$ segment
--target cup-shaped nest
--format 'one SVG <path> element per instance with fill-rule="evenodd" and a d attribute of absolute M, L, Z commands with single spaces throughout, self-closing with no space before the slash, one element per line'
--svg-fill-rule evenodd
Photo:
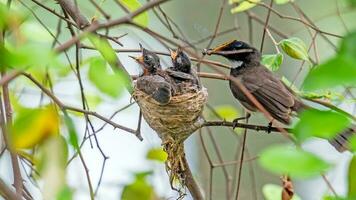
<path fill-rule="evenodd" d="M 185 187 L 187 165 L 185 161 L 184 146 L 184 140 L 188 138 L 193 132 L 202 127 L 204 121 L 201 115 L 208 96 L 207 89 L 203 87 L 198 89 L 195 85 L 190 88 L 185 87 L 179 95 L 172 96 L 168 104 L 163 105 L 159 103 L 149 95 L 140 90 L 136 86 L 132 95 L 141 109 L 142 115 L 151 128 L 155 130 L 162 141 L 162 145 L 164 150 L 168 156 L 165 164 L 172 188 L 178 191 L 183 196 L 182 187 Z M 174 186 L 176 182 L 178 183 L 178 187 Z"/>
<path fill-rule="evenodd" d="M 135 87 L 134 91 L 132 95 L 141 109 L 144 118 L 151 128 L 155 130 L 164 143 L 164 141 L 173 139 L 174 141 L 179 142 L 183 141 L 196 130 L 201 127 L 204 121 L 201 117 L 202 112 L 208 96 L 207 89 L 203 87 L 200 89 L 193 88 L 180 95 L 172 96 L 168 104 L 162 105 L 155 100 L 149 95 L 140 90 Z"/>

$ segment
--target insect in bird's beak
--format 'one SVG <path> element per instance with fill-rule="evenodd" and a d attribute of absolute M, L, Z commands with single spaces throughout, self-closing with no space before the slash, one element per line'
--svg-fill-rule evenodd
<path fill-rule="evenodd" d="M 171 58 L 174 60 L 176 60 L 177 54 L 178 56 L 178 51 L 175 51 L 171 49 L 169 49 Z"/>
<path fill-rule="evenodd" d="M 224 48 L 231 44 L 234 40 L 227 42 L 220 45 L 214 48 L 208 49 L 204 49 L 202 53 L 203 53 L 203 55 L 219 54 L 220 54 L 221 50 L 222 52 Z"/>

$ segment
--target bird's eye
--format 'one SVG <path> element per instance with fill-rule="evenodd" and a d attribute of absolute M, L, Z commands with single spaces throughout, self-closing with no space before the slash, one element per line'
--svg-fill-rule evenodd
<path fill-rule="evenodd" d="M 236 42 L 235 45 L 236 48 L 241 48 L 243 46 L 242 42 Z"/>
<path fill-rule="evenodd" d="M 151 60 L 150 59 L 150 56 L 146 56 L 148 55 L 144 56 L 144 60 L 147 61 Z"/>

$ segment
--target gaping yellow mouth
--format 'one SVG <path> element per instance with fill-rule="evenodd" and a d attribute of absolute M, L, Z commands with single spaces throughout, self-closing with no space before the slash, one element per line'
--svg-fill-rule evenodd
<path fill-rule="evenodd" d="M 178 51 L 170 50 L 170 55 L 173 60 L 176 60 L 178 53 Z"/>
<path fill-rule="evenodd" d="M 130 57 L 138 62 L 138 63 L 143 64 L 144 64 L 144 61 L 143 56 L 136 57 L 132 56 L 128 56 Z"/>

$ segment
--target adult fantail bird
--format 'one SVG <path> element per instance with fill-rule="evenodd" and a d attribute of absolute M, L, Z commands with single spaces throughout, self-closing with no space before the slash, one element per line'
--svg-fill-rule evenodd
<path fill-rule="evenodd" d="M 308 108 L 282 81 L 263 65 L 260 63 L 261 59 L 261 54 L 257 49 L 242 41 L 233 40 L 211 49 L 206 50 L 202 53 L 210 55 L 213 54 L 222 56 L 228 59 L 232 64 L 230 74 L 233 77 L 239 80 L 240 82 L 271 115 L 275 119 L 285 124 L 290 124 L 291 117 L 293 112 L 299 112 L 304 108 Z M 234 80 L 230 80 L 229 85 L 234 96 L 248 111 L 258 111 L 258 110 L 254 103 L 248 98 L 237 84 L 235 84 Z M 356 131 L 356 127 L 347 129 L 338 135 L 333 139 L 329 141 L 337 150 L 342 151 L 347 150 L 348 140 Z"/>

